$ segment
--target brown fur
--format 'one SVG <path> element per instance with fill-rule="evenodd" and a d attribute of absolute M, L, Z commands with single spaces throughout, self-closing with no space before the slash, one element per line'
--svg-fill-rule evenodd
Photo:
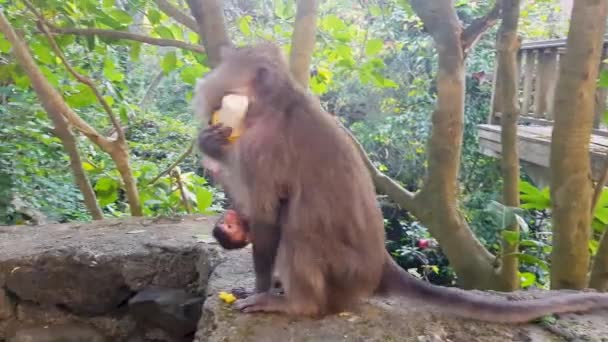
<path fill-rule="evenodd" d="M 196 111 L 206 120 L 225 94 L 232 92 L 250 96 L 250 107 L 246 116 L 246 129 L 234 146 L 226 147 L 219 133 L 201 134 L 200 147 L 204 153 L 212 152 L 219 144 L 224 152 L 213 156 L 224 163 L 230 171 L 230 178 L 225 180 L 238 211 L 244 214 L 250 222 L 256 278 L 268 279 L 267 271 L 274 268 L 274 274 L 281 281 L 284 292 L 283 297 L 263 290 L 237 302 L 236 307 L 246 312 L 280 312 L 296 315 L 319 316 L 348 309 L 363 298 L 378 294 L 399 294 L 441 306 L 444 310 L 460 316 L 483 320 L 507 322 L 524 322 L 550 313 L 583 310 L 608 306 L 608 294 L 579 294 L 542 300 L 513 302 L 492 300 L 472 293 L 435 286 L 418 280 L 399 267 L 386 251 L 382 215 L 377 203 L 373 183 L 358 152 L 330 115 L 322 112 L 316 102 L 292 80 L 280 50 L 273 44 L 266 43 L 224 52 L 222 63 L 199 83 L 195 100 Z"/>

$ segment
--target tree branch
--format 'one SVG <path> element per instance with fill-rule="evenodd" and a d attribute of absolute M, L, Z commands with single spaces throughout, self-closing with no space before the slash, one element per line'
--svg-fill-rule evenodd
<path fill-rule="evenodd" d="M 472 48 L 483 34 L 491 27 L 497 22 L 500 17 L 501 10 L 502 6 L 502 0 L 494 0 L 496 1 L 494 6 L 485 16 L 475 19 L 468 27 L 464 29 L 461 36 L 462 46 L 463 51 L 466 57 L 467 52 Z"/>
<path fill-rule="evenodd" d="M 98 36 L 117 39 L 137 41 L 152 45 L 174 47 L 199 53 L 205 53 L 204 47 L 196 45 L 192 45 L 185 42 L 176 40 L 155 38 L 143 35 L 127 32 L 93 28 L 61 28 L 50 25 L 48 25 L 51 32 L 57 34 L 69 35 L 67 34 L 86 36 Z"/>
<path fill-rule="evenodd" d="M 48 28 L 44 17 L 33 6 L 28 0 L 24 0 L 25 4 L 30 10 L 39 20 L 38 25 L 39 29 L 45 34 L 54 52 L 64 65 L 70 74 L 72 74 L 77 80 L 90 88 L 93 92 L 95 96 L 106 112 L 117 134 L 117 139 L 121 141 L 125 140 L 124 131 L 117 117 L 106 100 L 104 98 L 99 91 L 92 80 L 76 71 L 70 64 L 52 36 Z"/>
<path fill-rule="evenodd" d="M 344 130 L 355 146 L 363 160 L 365 165 L 370 173 L 378 192 L 385 194 L 393 201 L 403 208 L 411 212 L 416 217 L 418 210 L 415 201 L 415 194 L 404 188 L 394 180 L 383 173 L 376 168 L 373 163 L 367 155 L 363 147 L 350 130 L 347 128 L 336 118 L 337 124 Z"/>
<path fill-rule="evenodd" d="M 178 22 L 195 32 L 198 32 L 198 27 L 196 21 L 190 16 L 184 13 L 179 9 L 174 6 L 166 0 L 155 0 L 156 3 L 159 9 L 173 19 Z"/>
<path fill-rule="evenodd" d="M 295 23 L 293 32 L 290 59 L 290 69 L 292 74 L 298 83 L 306 89 L 308 86 L 310 78 L 310 65 L 315 45 L 316 31 L 316 23 L 318 4 L 318 0 L 297 0 L 297 9 Z"/>
<path fill-rule="evenodd" d="M 198 25 L 197 31 L 202 38 L 203 44 L 207 53 L 210 66 L 215 67 L 221 61 L 220 47 L 232 45 L 226 30 L 222 2 L 217 0 L 187 0 L 188 4 L 195 19 Z"/>

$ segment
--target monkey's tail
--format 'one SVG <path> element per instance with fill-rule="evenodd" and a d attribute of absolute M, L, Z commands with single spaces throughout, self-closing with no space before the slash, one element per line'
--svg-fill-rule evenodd
<path fill-rule="evenodd" d="M 608 293 L 580 293 L 561 295 L 539 299 L 521 300 L 511 301 L 478 294 L 459 289 L 439 286 L 427 283 L 417 279 L 404 270 L 389 257 L 384 268 L 381 283 L 377 294 L 393 294 L 403 296 L 423 303 L 437 306 L 443 312 L 465 318 L 498 323 L 521 323 L 528 322 L 546 315 L 558 313 L 577 312 L 600 308 L 608 308 Z"/>

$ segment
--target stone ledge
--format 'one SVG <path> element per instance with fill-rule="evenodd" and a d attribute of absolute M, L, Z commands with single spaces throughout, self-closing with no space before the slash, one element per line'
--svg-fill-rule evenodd
<path fill-rule="evenodd" d="M 217 248 L 201 241 L 201 236 L 208 236 L 214 218 L 196 217 L 184 217 L 172 219 L 158 219 L 132 218 L 80 224 L 56 224 L 40 226 L 20 226 L 0 227 L 0 341 L 45 341 L 57 332 L 47 326 L 69 326 L 75 336 L 89 332 L 92 340 L 97 338 L 93 331 L 111 341 L 191 341 L 200 315 L 200 307 L 204 300 L 209 274 L 220 259 Z"/>
<path fill-rule="evenodd" d="M 399 341 L 434 342 L 483 342 L 528 341 L 533 342 L 564 341 L 564 336 L 573 341 L 608 341 L 608 311 L 598 311 L 584 315 L 576 314 L 561 315 L 555 326 L 550 330 L 538 324 L 508 325 L 495 324 L 466 320 L 442 315 L 440 310 L 428 308 L 404 299 L 372 299 L 361 305 L 359 310 L 349 315 L 336 315 L 319 320 L 303 319 L 293 319 L 273 314 L 243 314 L 236 311 L 218 298 L 217 293 L 238 286 L 253 288 L 253 270 L 249 250 L 226 252 L 227 257 L 214 270 L 209 280 L 208 297 L 203 307 L 203 312 L 194 342 L 229 342 L 262 341 L 266 342 L 335 341 L 376 341 L 380 342 Z M 557 291 L 520 291 L 506 296 L 515 299 L 520 299 L 553 295 Z M 483 295 L 494 296 L 501 295 L 483 291 Z"/>
<path fill-rule="evenodd" d="M 433 309 L 402 299 L 370 299 L 352 314 L 331 316 L 321 320 L 295 319 L 277 315 L 240 314 L 218 299 L 218 292 L 238 286 L 252 288 L 254 284 L 250 248 L 228 252 L 209 242 L 211 225 L 216 218 L 188 217 L 158 220 L 135 218 L 80 224 L 62 224 L 28 227 L 0 227 L 0 341 L 15 342 L 34 341 L 38 342 L 65 341 L 169 342 L 264 341 L 414 341 L 418 342 L 445 341 L 608 341 L 608 310 L 581 315 L 575 314 L 561 315 L 555 325 L 548 329 L 537 324 L 503 325 L 463 320 L 442 315 L 440 309 Z M 508 295 L 515 298 L 544 296 L 555 294 L 547 291 L 533 292 L 526 291 Z M 493 293 L 483 293 L 489 296 L 500 296 Z"/>

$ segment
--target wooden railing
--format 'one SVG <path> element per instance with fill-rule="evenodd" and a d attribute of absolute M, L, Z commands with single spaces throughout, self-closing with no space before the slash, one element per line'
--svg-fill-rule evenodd
<path fill-rule="evenodd" d="M 558 77 L 560 60 L 565 53 L 566 39 L 556 39 L 525 43 L 521 45 L 518 55 L 519 67 L 519 84 L 518 88 L 521 112 L 520 122 L 535 125 L 552 125 L 555 88 Z M 598 88 L 595 97 L 596 106 L 595 107 L 594 134 L 608 136 L 605 125 L 601 124 L 606 108 L 607 91 L 603 88 Z M 492 97 L 492 108 L 488 123 L 497 125 L 500 121 L 500 96 L 496 85 L 500 85 L 500 76 L 495 71 L 494 86 Z M 608 45 L 608 34 L 604 38 L 602 61 L 607 58 L 606 49 Z M 606 63 L 600 63 L 597 68 L 607 68 Z"/>

